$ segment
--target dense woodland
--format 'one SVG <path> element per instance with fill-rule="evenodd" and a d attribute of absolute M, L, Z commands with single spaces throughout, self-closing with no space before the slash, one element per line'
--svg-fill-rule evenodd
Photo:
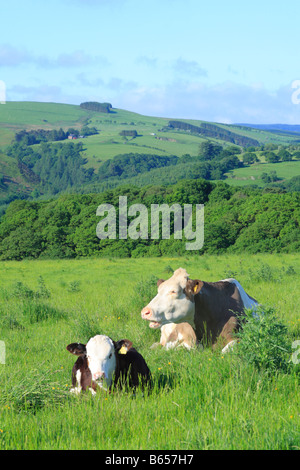
<path fill-rule="evenodd" d="M 66 195 L 47 201 L 37 201 L 15 200 L 9 206 L 0 223 L 0 260 L 31 258 L 71 258 L 85 256 L 124 257 L 194 255 L 203 253 L 246 252 L 253 253 L 266 252 L 294 252 L 300 249 L 300 196 L 298 192 L 280 193 L 267 190 L 233 188 L 222 182 L 216 183 L 203 180 L 184 180 L 174 185 L 164 186 L 149 186 L 141 188 L 130 186 L 125 186 L 98 194 L 75 195 Z M 172 234 L 170 239 L 146 240 L 128 238 L 127 240 L 99 240 L 96 235 L 96 227 L 100 220 L 96 215 L 97 207 L 103 203 L 111 203 L 117 210 L 120 195 L 128 197 L 128 206 L 134 203 L 142 203 L 150 209 L 151 204 L 205 204 L 204 247 L 199 251 L 186 251 L 185 244 L 186 240 L 175 240 Z"/>

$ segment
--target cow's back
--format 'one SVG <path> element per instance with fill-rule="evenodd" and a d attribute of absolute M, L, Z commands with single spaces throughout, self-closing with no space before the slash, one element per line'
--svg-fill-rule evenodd
<path fill-rule="evenodd" d="M 125 383 L 130 387 L 137 387 L 140 383 L 144 385 L 151 380 L 151 375 L 150 370 L 145 360 L 141 354 L 132 347 L 126 354 L 118 354 L 117 362 L 117 366 L 115 376 L 115 384 L 121 383 Z"/>
<path fill-rule="evenodd" d="M 197 338 L 199 340 L 204 340 L 210 343 L 214 344 L 218 336 L 221 335 L 225 338 L 231 334 L 233 330 L 238 327 L 238 315 L 243 312 L 244 306 L 240 293 L 236 285 L 229 281 L 219 281 L 217 282 L 204 282 L 201 292 L 195 296 L 195 315 L 194 319 Z"/>

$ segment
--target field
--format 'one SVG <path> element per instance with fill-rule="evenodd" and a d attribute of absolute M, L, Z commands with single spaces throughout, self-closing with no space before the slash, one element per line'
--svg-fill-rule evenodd
<path fill-rule="evenodd" d="M 227 175 L 226 183 L 236 186 L 251 185 L 256 185 L 263 188 L 266 184 L 261 178 L 262 173 L 268 173 L 275 171 L 279 179 L 278 182 L 282 180 L 288 180 L 294 176 L 299 175 L 300 171 L 300 161 L 287 161 L 289 162 L 271 163 L 265 163 L 261 162 L 253 164 L 243 168 L 238 168 L 230 171 Z"/>
<path fill-rule="evenodd" d="M 299 371 L 293 363 L 288 370 L 273 370 L 271 374 L 233 353 L 225 355 L 210 348 L 200 351 L 150 349 L 151 344 L 159 340 L 159 332 L 150 330 L 140 316 L 140 311 L 155 293 L 155 278 L 166 278 L 178 267 L 186 268 L 191 277 L 212 281 L 236 276 L 247 292 L 263 304 L 274 308 L 278 317 L 287 327 L 287 338 L 289 342 L 300 339 L 299 290 L 299 267 L 300 255 L 231 255 L 175 258 L 137 259 L 93 259 L 9 262 L 0 262 L 0 338 L 5 344 L 6 353 L 5 364 L 0 364 L 0 449 L 157 449 L 161 450 L 198 449 L 299 449 L 300 402 L 299 387 Z M 74 396 L 69 393 L 71 373 L 74 359 L 65 349 L 70 342 L 84 342 L 97 333 L 109 334 L 113 339 L 129 338 L 146 359 L 153 376 L 153 389 L 134 393 L 123 390 L 108 394 Z"/>

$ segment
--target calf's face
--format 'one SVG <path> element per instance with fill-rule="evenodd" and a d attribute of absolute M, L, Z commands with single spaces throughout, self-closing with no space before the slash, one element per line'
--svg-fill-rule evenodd
<path fill-rule="evenodd" d="M 112 383 L 112 378 L 116 368 L 116 364 L 115 349 L 113 341 L 109 337 L 102 335 L 97 335 L 89 340 L 86 346 L 86 354 L 89 368 L 92 374 L 92 379 L 101 385 L 104 381 L 109 388 Z"/>
<path fill-rule="evenodd" d="M 88 367 L 92 375 L 92 380 L 97 383 L 101 387 L 111 387 L 115 370 L 117 365 L 116 353 L 126 353 L 131 348 L 132 344 L 129 340 L 121 340 L 115 343 L 110 337 L 103 335 L 96 335 L 90 339 L 86 345 L 75 343 L 73 343 L 67 346 L 67 350 L 74 354 L 86 357 L 87 361 Z"/>

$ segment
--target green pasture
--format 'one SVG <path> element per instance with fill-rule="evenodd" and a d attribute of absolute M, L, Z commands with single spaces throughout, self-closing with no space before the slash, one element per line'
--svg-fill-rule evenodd
<path fill-rule="evenodd" d="M 257 185 L 264 188 L 265 184 L 261 178 L 262 173 L 270 174 L 270 172 L 275 171 L 277 175 L 280 180 L 278 182 L 291 178 L 295 176 L 300 175 L 300 161 L 285 161 L 287 162 L 271 163 L 267 163 L 261 162 L 250 165 L 242 168 L 238 168 L 230 171 L 227 175 L 226 183 L 237 186 L 246 185 Z"/>
<path fill-rule="evenodd" d="M 19 126 L 26 129 L 30 128 L 32 126 L 44 128 L 55 126 L 59 127 L 76 123 L 76 122 L 86 118 L 90 114 L 86 111 L 78 106 L 66 104 L 35 102 L 5 102 L 7 103 L 0 108 L 0 124 Z"/>
<path fill-rule="evenodd" d="M 211 281 L 232 277 L 237 278 L 248 293 L 276 311 L 279 320 L 287 326 L 287 342 L 300 339 L 299 290 L 299 267 L 300 255 L 260 254 L 255 256 L 234 255 L 171 258 L 47 260 L 40 261 L 0 262 L 0 340 L 5 343 L 5 364 L 0 364 L 0 449 L 157 449 L 161 450 L 198 449 L 299 449 L 300 400 L 299 389 L 299 369 L 293 364 L 286 370 L 273 370 L 271 374 L 233 353 L 223 355 L 220 350 L 213 352 L 210 348 L 200 351 L 150 349 L 151 344 L 159 340 L 159 331 L 150 330 L 140 316 L 140 310 L 156 292 L 155 283 L 156 278 L 168 278 L 177 267 L 186 268 L 191 277 Z M 69 342 L 85 342 L 96 333 L 108 334 L 114 339 L 129 338 L 146 359 L 153 376 L 153 386 L 150 390 L 131 392 L 122 390 L 107 394 L 73 396 L 69 393 L 71 374 L 74 358 L 65 350 Z"/>

